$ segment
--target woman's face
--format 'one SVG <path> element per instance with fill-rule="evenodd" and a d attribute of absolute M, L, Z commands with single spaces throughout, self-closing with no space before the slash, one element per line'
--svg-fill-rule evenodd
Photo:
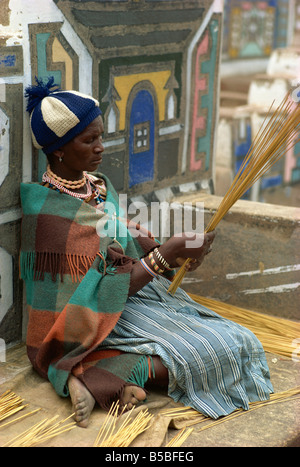
<path fill-rule="evenodd" d="M 98 166 L 102 161 L 102 152 L 104 151 L 104 147 L 102 143 L 102 137 L 104 130 L 103 121 L 100 115 L 78 135 L 72 140 L 62 147 L 60 151 L 64 166 L 68 171 L 81 172 L 85 171 L 92 172 L 96 170 Z"/>

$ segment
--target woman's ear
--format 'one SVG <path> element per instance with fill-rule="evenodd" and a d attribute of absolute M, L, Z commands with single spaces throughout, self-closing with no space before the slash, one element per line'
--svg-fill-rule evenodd
<path fill-rule="evenodd" d="M 58 158 L 59 162 L 62 162 L 64 154 L 63 150 L 62 149 L 58 149 L 54 151 L 53 150 L 53 154 L 52 152 L 53 156 L 54 156 Z"/>
<path fill-rule="evenodd" d="M 62 149 L 58 149 L 52 152 L 54 153 L 51 153 L 59 159 L 62 159 L 64 154 Z"/>

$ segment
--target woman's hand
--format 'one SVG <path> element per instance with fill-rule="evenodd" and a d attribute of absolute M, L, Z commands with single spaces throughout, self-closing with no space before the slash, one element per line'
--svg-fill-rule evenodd
<path fill-rule="evenodd" d="M 216 234 L 214 231 L 209 233 L 199 234 L 194 234 L 184 233 L 180 235 L 176 235 L 172 237 L 159 247 L 159 251 L 169 264 L 174 268 L 181 266 L 188 257 L 192 260 L 186 265 L 186 270 L 191 272 L 197 269 L 202 263 L 206 255 L 212 250 L 211 246 L 214 240 Z"/>
<path fill-rule="evenodd" d="M 211 245 L 215 237 L 215 231 L 201 235 L 197 234 L 183 234 L 174 236 L 158 247 L 160 252 L 163 257 L 173 269 L 181 266 L 188 257 L 192 259 L 186 267 L 187 271 L 193 271 L 198 267 L 199 267 L 205 257 L 211 250 Z M 144 268 L 141 264 L 141 262 L 136 262 L 132 268 L 129 295 L 133 295 L 144 286 L 152 279 L 148 272 Z M 151 266 L 148 258 L 145 259 L 151 269 Z"/>
<path fill-rule="evenodd" d="M 202 263 L 204 259 L 205 255 L 207 255 L 212 250 L 210 249 L 203 257 L 202 259 L 190 259 L 188 263 L 185 266 L 185 270 L 188 272 L 192 272 L 196 270 Z M 186 258 L 179 257 L 175 259 L 177 263 L 180 267 L 185 263 L 186 259 Z"/>

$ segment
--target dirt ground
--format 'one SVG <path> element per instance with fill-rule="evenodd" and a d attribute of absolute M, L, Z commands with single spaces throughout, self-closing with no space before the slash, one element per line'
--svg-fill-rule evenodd
<path fill-rule="evenodd" d="M 231 420 L 224 418 L 222 423 L 212 427 L 206 427 L 213 421 L 209 419 L 202 420 L 192 425 L 193 431 L 183 444 L 181 448 L 197 453 L 192 449 L 200 447 L 284 447 L 293 445 L 299 446 L 300 441 L 299 418 L 299 398 L 295 400 L 286 400 L 282 403 L 266 405 L 254 411 L 243 411 L 241 415 Z M 37 423 L 54 416 L 58 416 L 57 422 L 63 420 L 72 413 L 70 399 L 57 396 L 50 383 L 38 376 L 36 372 L 32 369 L 27 357 L 25 346 L 21 344 L 8 352 L 6 362 L 0 364 L 0 395 L 7 390 L 11 390 L 17 395 L 24 399 L 24 404 L 29 404 L 23 411 L 5 420 L 0 423 L 0 446 L 2 447 L 12 439 Z M 175 407 L 182 407 L 182 404 L 176 403 L 165 393 L 157 391 L 148 394 L 146 402 L 136 408 L 132 416 L 136 416 L 139 411 L 146 410 L 153 416 L 148 429 L 134 440 L 130 448 L 166 448 L 167 444 L 186 426 L 193 420 L 188 416 L 177 419 L 164 415 L 163 411 Z M 73 427 L 73 429 L 53 438 L 39 446 L 43 447 L 93 447 L 98 434 L 105 421 L 107 414 L 97 406 L 92 414 L 88 428 Z M 299 363 L 267 352 L 267 359 L 275 392 L 284 391 L 299 386 Z M 19 416 L 35 410 L 39 411 L 23 419 L 4 426 L 7 421 L 14 420 Z M 146 458 L 144 454 L 140 459 Z"/>

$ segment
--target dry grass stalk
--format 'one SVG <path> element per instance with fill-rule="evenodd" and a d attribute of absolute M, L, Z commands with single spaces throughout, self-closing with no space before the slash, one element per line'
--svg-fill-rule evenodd
<path fill-rule="evenodd" d="M 165 447 L 180 447 L 190 435 L 192 433 L 193 429 L 184 427 L 184 428 L 180 430 L 178 434 L 171 439 L 166 445 Z"/>
<path fill-rule="evenodd" d="M 182 414 L 182 412 L 183 410 L 185 415 L 193 416 L 197 416 L 200 414 L 197 411 L 189 406 L 185 406 L 183 407 L 176 407 L 164 410 L 163 409 L 160 413 L 161 415 L 176 416 L 174 417 L 179 416 L 179 418 Z"/>
<path fill-rule="evenodd" d="M 37 408 L 39 409 L 35 409 L 35 410 L 25 414 L 10 421 L 0 425 L 0 429 L 1 429 L 8 426 L 9 425 L 34 414 L 41 410 L 41 408 Z"/>
<path fill-rule="evenodd" d="M 161 411 L 159 415 L 164 415 L 178 421 L 178 420 L 183 423 L 184 423 L 185 427 L 191 426 L 202 422 L 208 420 L 208 418 L 204 415 L 194 409 L 190 407 L 179 407 L 175 408 L 167 409 L 165 411 Z"/>
<path fill-rule="evenodd" d="M 167 409 L 165 411 L 161 411 L 159 415 L 163 415 L 179 420 L 184 419 L 181 421 L 185 422 L 185 421 L 188 416 L 188 422 L 184 425 L 186 426 L 184 427 L 193 425 L 201 422 L 202 421 L 207 420 L 207 417 L 194 409 L 190 407 L 179 407 L 175 408 Z"/>
<path fill-rule="evenodd" d="M 265 351 L 271 352 L 283 356 L 290 358 L 295 350 L 294 341 L 300 336 L 300 323 L 251 311 L 232 305 L 223 303 L 216 300 L 207 298 L 192 294 L 190 294 L 191 298 L 195 301 L 209 308 L 225 318 L 235 322 L 245 327 L 253 332 L 263 345 Z"/>
<path fill-rule="evenodd" d="M 5 444 L 3 447 L 32 447 L 43 443 L 55 437 L 76 427 L 76 422 L 66 423 L 67 419 L 68 420 L 75 415 L 73 414 L 65 419 L 58 422 L 55 422 L 59 416 L 55 416 L 50 419 L 45 419 L 31 427 Z"/>
<path fill-rule="evenodd" d="M 214 230 L 218 224 L 238 199 L 282 157 L 290 149 L 300 140 L 298 134 L 300 127 L 300 105 L 295 105 L 288 94 L 274 112 L 273 109 L 273 103 L 244 160 L 229 189 L 222 200 L 217 210 L 211 219 L 205 231 L 209 232 Z M 189 257 L 178 271 L 175 276 L 169 288 L 169 293 L 174 294 L 184 278 L 186 271 L 185 267 L 191 259 Z"/>
<path fill-rule="evenodd" d="M 129 411 L 126 414 L 124 419 L 119 427 L 117 427 L 119 408 L 119 402 L 115 402 L 111 407 L 100 430 L 94 443 L 94 447 L 128 447 L 138 435 L 149 429 L 149 423 L 154 415 L 149 414 L 148 410 L 141 411 L 132 419 L 131 417 L 134 407 Z M 121 416 L 126 409 L 126 405 L 120 415 Z"/>

